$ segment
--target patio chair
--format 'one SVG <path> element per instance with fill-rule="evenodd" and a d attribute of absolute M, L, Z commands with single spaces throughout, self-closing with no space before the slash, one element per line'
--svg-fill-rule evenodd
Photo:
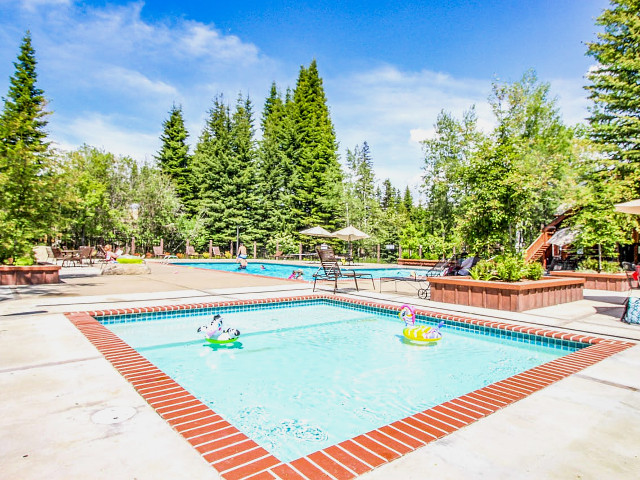
<path fill-rule="evenodd" d="M 62 250 L 58 247 L 51 247 L 51 248 L 53 255 L 53 263 L 57 265 L 57 264 L 59 260 L 63 263 L 64 263 L 65 255 L 60 251 Z"/>
<path fill-rule="evenodd" d="M 278 249 L 274 255 L 274 259 L 276 260 L 283 259 L 284 257 L 284 255 L 282 251 L 279 250 Z"/>
<path fill-rule="evenodd" d="M 200 254 L 198 254 L 193 246 L 189 245 L 186 249 L 186 257 L 189 258 L 196 258 L 200 257 Z"/>
<path fill-rule="evenodd" d="M 444 276 L 450 274 L 455 263 L 453 258 L 448 260 L 446 259 L 441 260 L 429 269 L 424 271 L 420 270 L 421 275 L 416 274 L 408 276 L 384 276 L 379 279 L 380 285 L 380 292 L 382 292 L 382 284 L 389 282 L 394 282 L 395 289 L 396 293 L 398 290 L 398 281 L 413 287 L 417 290 L 418 297 L 422 299 L 430 299 L 430 284 L 427 278 Z"/>
<path fill-rule="evenodd" d="M 374 289 L 375 289 L 375 284 L 371 273 L 359 273 L 351 270 L 343 271 L 340 268 L 339 261 L 331 247 L 325 248 L 316 247 L 316 252 L 320 260 L 321 265 L 317 272 L 313 274 L 314 282 L 313 291 L 315 291 L 317 281 L 334 281 L 334 294 L 336 293 L 338 280 L 343 279 L 353 279 L 355 284 L 356 290 L 359 291 L 357 280 L 359 278 L 370 278 Z"/>
<path fill-rule="evenodd" d="M 223 256 L 218 246 L 213 246 L 212 248 L 212 252 L 213 258 L 222 258 Z"/>
<path fill-rule="evenodd" d="M 92 254 L 94 250 L 93 247 L 87 246 L 81 246 L 80 248 L 79 246 L 78 256 L 77 258 L 81 265 L 84 264 L 84 260 L 88 260 L 89 265 L 93 265 L 93 261 Z"/>
<path fill-rule="evenodd" d="M 96 245 L 95 260 L 97 262 L 99 262 L 106 263 L 107 259 L 107 255 L 103 245 Z"/>
<path fill-rule="evenodd" d="M 154 246 L 152 247 L 154 258 L 164 258 L 164 252 L 162 246 Z"/>

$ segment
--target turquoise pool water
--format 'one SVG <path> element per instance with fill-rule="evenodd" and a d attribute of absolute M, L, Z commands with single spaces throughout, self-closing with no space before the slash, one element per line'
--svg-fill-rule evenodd
<path fill-rule="evenodd" d="M 390 423 L 566 354 L 570 350 L 531 344 L 444 327 L 442 340 L 434 346 L 420 346 L 406 343 L 402 336 L 403 325 L 397 316 L 371 311 L 324 304 L 281 307 L 274 306 L 232 311 L 215 310 L 223 315 L 225 326 L 237 328 L 241 333 L 239 341 L 226 347 L 214 347 L 204 341 L 195 330 L 211 320 L 211 315 L 195 315 L 189 312 L 168 315 L 145 314 L 121 323 L 105 322 L 106 326 L 211 408 L 282 461 L 289 461 Z"/>
<path fill-rule="evenodd" d="M 250 260 L 246 269 L 239 269 L 237 262 L 197 262 L 173 263 L 174 266 L 187 267 L 193 267 L 223 271 L 245 273 L 280 278 L 288 278 L 294 270 L 303 270 L 302 280 L 313 281 L 312 275 L 318 271 L 319 265 L 304 265 L 298 266 L 269 263 Z M 408 277 L 414 272 L 420 274 L 427 269 L 407 268 L 359 268 L 341 267 L 342 270 L 354 270 L 358 272 L 372 273 L 373 278 L 377 278 L 389 276 L 395 276 Z"/>

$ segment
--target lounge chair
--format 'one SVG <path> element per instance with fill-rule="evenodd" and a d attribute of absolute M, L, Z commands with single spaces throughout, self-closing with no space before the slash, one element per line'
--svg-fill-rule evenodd
<path fill-rule="evenodd" d="M 320 260 L 321 265 L 317 272 L 313 274 L 314 282 L 313 291 L 315 291 L 317 281 L 334 281 L 334 287 L 333 292 L 336 293 L 338 280 L 343 279 L 353 279 L 355 284 L 356 290 L 359 291 L 357 280 L 359 278 L 370 278 L 375 290 L 375 284 L 372 275 L 369 273 L 359 273 L 351 270 L 343 271 L 340 268 L 340 263 L 338 259 L 335 255 L 331 247 L 323 248 L 317 247 L 316 251 Z"/>
<path fill-rule="evenodd" d="M 186 257 L 189 258 L 197 258 L 201 255 L 196 252 L 194 247 L 190 245 L 186 249 Z"/>
<path fill-rule="evenodd" d="M 279 250 L 278 249 L 274 255 L 274 259 L 277 260 L 282 259 L 284 256 L 283 252 Z"/>
<path fill-rule="evenodd" d="M 213 258 L 222 258 L 223 256 L 218 246 L 213 246 L 212 249 Z"/>
<path fill-rule="evenodd" d="M 401 282 L 409 285 L 413 287 L 417 290 L 418 297 L 422 299 L 430 299 L 430 284 L 427 278 L 434 277 L 438 277 L 456 273 L 451 273 L 456 262 L 452 259 L 443 259 L 438 262 L 428 270 L 421 271 L 421 275 L 399 276 L 394 276 L 382 277 L 379 279 L 380 283 L 380 292 L 382 292 L 382 284 L 389 282 L 394 282 L 395 289 L 397 293 L 397 282 Z"/>
<path fill-rule="evenodd" d="M 163 250 L 162 246 L 152 246 L 154 258 L 164 258 L 165 255 Z"/>

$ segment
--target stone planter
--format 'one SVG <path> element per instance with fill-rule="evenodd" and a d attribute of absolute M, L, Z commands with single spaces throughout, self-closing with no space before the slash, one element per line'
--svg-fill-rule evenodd
<path fill-rule="evenodd" d="M 440 261 L 438 260 L 416 259 L 403 259 L 399 258 L 397 262 L 399 266 L 400 265 L 408 266 L 425 267 L 431 267 L 436 265 Z"/>
<path fill-rule="evenodd" d="M 430 299 L 437 302 L 451 303 L 463 305 L 518 312 L 564 303 L 576 301 L 583 299 L 583 291 L 584 279 L 574 278 L 551 278 L 547 277 L 537 281 L 524 280 L 512 283 L 495 281 L 486 281 L 474 280 L 469 277 L 435 277 L 429 278 L 431 293 Z"/>
<path fill-rule="evenodd" d="M 0 285 L 31 285 L 59 283 L 59 271 L 61 267 L 56 265 L 11 266 L 2 265 L 0 268 Z"/>
<path fill-rule="evenodd" d="M 574 278 L 581 278 L 585 280 L 584 288 L 591 289 L 611 291 L 622 292 L 629 290 L 630 286 L 625 273 L 617 273 L 613 274 L 609 273 L 597 273 L 574 271 L 551 271 L 550 275 L 554 277 L 563 278 L 571 277 Z"/>

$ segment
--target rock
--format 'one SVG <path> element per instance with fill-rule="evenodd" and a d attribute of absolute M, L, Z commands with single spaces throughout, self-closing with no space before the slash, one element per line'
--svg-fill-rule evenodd
<path fill-rule="evenodd" d="M 147 274 L 151 273 L 149 266 L 143 263 L 139 264 L 127 264 L 111 263 L 103 264 L 101 271 L 101 275 L 136 275 Z"/>

